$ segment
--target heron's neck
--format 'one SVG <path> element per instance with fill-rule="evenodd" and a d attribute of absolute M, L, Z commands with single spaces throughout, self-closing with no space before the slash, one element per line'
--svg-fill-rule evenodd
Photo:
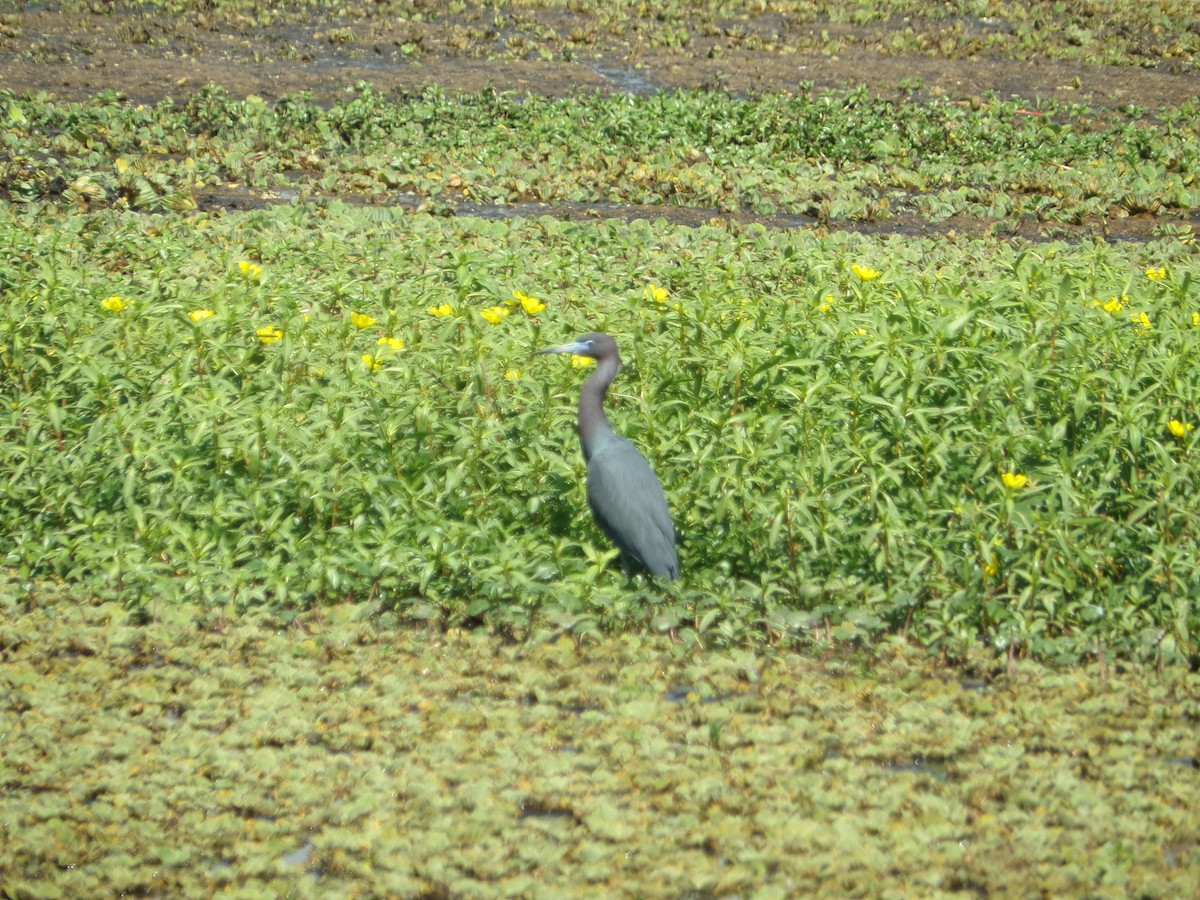
<path fill-rule="evenodd" d="M 620 364 L 618 357 L 614 356 L 598 360 L 596 369 L 583 385 L 580 396 L 578 422 L 580 439 L 585 459 L 590 460 L 593 452 L 605 435 L 613 433 L 611 427 L 605 415 L 603 406 L 606 390 L 615 378 Z"/>

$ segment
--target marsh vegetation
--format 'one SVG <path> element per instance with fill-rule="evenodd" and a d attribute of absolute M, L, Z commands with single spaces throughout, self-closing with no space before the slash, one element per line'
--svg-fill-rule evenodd
<path fill-rule="evenodd" d="M 1183 5 L 1094 4 L 1061 31 L 1042 28 L 1047 4 L 873 4 L 852 21 L 810 4 L 673 4 L 651 20 L 633 6 L 543 3 L 309 7 L 284 15 L 237 2 L 1 13 L 0 292 L 0 648 L 4 746 L 0 756 L 0 885 L 9 896 L 278 894 L 432 896 L 845 894 L 1191 896 L 1200 870 L 1197 646 L 1200 540 L 1200 318 L 1196 99 L 1171 80 L 1191 74 L 1197 32 Z M 582 368 L 530 353 L 593 329 L 618 335 L 625 364 L 607 412 L 662 476 L 679 533 L 680 583 L 627 580 L 588 515 L 573 416 Z M 912 67 L 1077 67 L 1079 81 L 1041 93 L 948 92 L 948 75 L 844 85 L 780 80 L 798 57 L 853 54 Z M 312 92 L 245 90 L 281 59 L 320 75 Z M 200 63 L 225 74 L 148 97 L 142 74 Z M 605 90 L 563 91 L 585 61 Z M 257 59 L 229 35 L 264 36 Z M 509 92 L 514 71 L 546 90 Z M 381 47 L 373 72 L 348 69 Z"/>

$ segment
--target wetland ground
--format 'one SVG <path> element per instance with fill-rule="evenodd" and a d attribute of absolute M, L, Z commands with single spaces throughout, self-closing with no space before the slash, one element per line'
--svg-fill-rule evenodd
<path fill-rule="evenodd" d="M 599 92 L 648 94 L 673 90 L 716 90 L 752 94 L 866 87 L 873 95 L 979 103 L 986 98 L 1044 100 L 1100 108 L 1175 108 L 1198 97 L 1194 56 L 1200 21 L 1172 8 L 1166 21 L 1121 13 L 1121 3 L 1072 13 L 1049 4 L 965 13 L 928 4 L 879 4 L 856 16 L 788 2 L 746 11 L 703 3 L 673 5 L 652 15 L 635 5 L 523 4 L 426 3 L 342 4 L 334 15 L 314 6 L 291 11 L 241 4 L 189 3 L 129 8 L 118 4 L 0 5 L 0 90 L 47 93 L 74 100 L 113 90 L 143 104 L 169 97 L 181 102 L 205 85 L 222 85 L 232 97 L 259 96 L 269 101 L 303 92 L 322 104 L 345 98 L 351 85 L 364 81 L 385 92 L 415 92 L 428 87 L 471 93 L 486 89 L 556 98 Z M 721 211 L 677 205 L 652 206 L 562 203 L 517 208 L 454 204 L 449 208 L 466 215 L 547 214 L 576 219 L 660 217 L 679 223 L 707 222 Z M 1194 210 L 1153 212 L 1061 227 L 1062 234 L 1145 240 L 1162 227 L 1193 225 L 1199 216 Z M 882 223 L 838 222 L 833 225 L 878 233 L 984 233 L 992 223 L 969 215 L 940 220 L 899 212 Z M 273 197 L 232 185 L 198 192 L 201 208 L 245 209 L 275 201 Z M 813 217 L 733 215 L 777 228 L 814 225 Z M 1037 238 L 1039 227 L 1019 221 L 1013 233 Z M 422 197 L 399 197 L 391 201 L 416 208 Z"/>
<path fill-rule="evenodd" d="M 69 12 L 43 6 L 0 5 L 0 88 L 15 91 L 49 91 L 71 99 L 115 89 L 140 102 L 185 96 L 204 84 L 222 84 L 234 97 L 256 94 L 268 99 L 304 92 L 326 101 L 342 96 L 348 84 L 366 79 L 384 90 L 412 91 L 432 84 L 449 91 L 475 92 L 487 88 L 556 97 L 595 91 L 647 93 L 659 90 L 720 88 L 740 94 L 863 86 L 886 95 L 902 87 L 923 96 L 967 101 L 993 93 L 1001 98 L 1044 98 L 1100 106 L 1172 107 L 1197 96 L 1195 65 L 1190 55 L 1160 58 L 1155 65 L 1096 63 L 1101 48 L 1129 29 L 1121 21 L 1096 22 L 1094 32 L 1075 36 L 1075 53 L 1047 57 L 996 38 L 1016 35 L 1019 25 L 1002 17 L 952 15 L 936 19 L 897 14 L 864 24 L 777 12 L 713 13 L 702 4 L 674 6 L 672 16 L 610 18 L 548 5 L 400 4 L 376 13 L 349 3 L 338 18 L 315 11 L 272 16 L 260 10 L 196 3 L 177 10 L 125 10 L 109 3 Z M 1166 41 L 1158 28 L 1133 35 L 1152 54 L 1154 43 Z"/>
<path fill-rule="evenodd" d="M 1170 140 L 1144 140 L 1163 182 L 1133 191 L 1138 167 L 1079 138 L 1093 120 L 1130 146 L 1158 113 L 1195 104 L 1200 19 L 1189 4 L 922 3 L 810 4 L 623 3 L 357 3 L 325 7 L 200 0 L 136 5 L 0 3 L 0 92 L 60 97 L 9 106 L 2 217 L 0 356 L 6 529 L 13 548 L 0 567 L 0 895 L 7 897 L 777 897 L 819 895 L 952 898 L 1055 896 L 1176 898 L 1200 893 L 1200 692 L 1189 585 L 1195 585 L 1196 261 L 1187 115 L 1175 115 Z M 452 201 L 448 192 L 498 181 L 459 147 L 395 147 L 402 121 L 372 144 L 373 115 L 404 118 L 380 98 L 430 89 L 560 97 L 683 89 L 746 95 L 865 88 L 868 96 L 1004 109 L 973 123 L 979 141 L 1011 128 L 1022 153 L 1039 98 L 1095 111 L 1072 117 L 1074 147 L 1100 161 L 1094 181 L 1056 161 L 994 179 L 1010 242 L 982 215 L 823 218 L 654 202 Z M 697 577 L 647 626 L 647 589 L 621 590 L 570 503 L 582 476 L 570 429 L 578 373 L 533 369 L 527 349 L 594 316 L 637 334 L 616 412 L 658 458 L 689 531 Z M 299 150 L 267 107 L 303 91 L 331 118 L 300 110 L 291 124 L 344 131 Z M 537 146 L 500 158 L 525 193 L 563 189 Z M 504 306 L 514 287 L 547 300 L 539 319 Z M 281 199 L 279 176 L 298 172 L 314 203 Z M 724 173 L 697 155 L 697 196 Z M 186 116 L 135 108 L 200 97 Z M 1072 223 L 1064 207 L 1100 196 L 1096 213 Z M 1045 222 L 1028 213 L 1032 194 L 1053 199 Z M 785 476 L 822 490 L 775 491 Z M 786 531 L 792 568 L 774 559 Z M 370 114 L 346 126 L 355 97 Z M 613 219 L 594 228 L 556 219 Z"/>

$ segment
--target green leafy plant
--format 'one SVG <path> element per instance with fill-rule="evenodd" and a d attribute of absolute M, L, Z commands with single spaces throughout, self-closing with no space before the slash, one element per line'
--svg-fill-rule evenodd
<path fill-rule="evenodd" d="M 453 219 L 327 205 L 282 207 L 234 217 L 137 215 L 116 211 L 55 217 L 50 241 L 42 211 L 10 206 L 0 223 L 10 254 L 0 270 L 5 308 L 0 373 L 7 401 L 2 450 L 10 485 L 0 501 L 0 528 L 11 538 L 7 564 L 23 578 L 55 578 L 144 607 L 168 597 L 288 610 L 353 599 L 436 624 L 479 623 L 520 635 L 548 620 L 603 630 L 650 622 L 697 642 L 865 640 L 895 632 L 951 652 L 985 638 L 1002 650 L 1071 659 L 1103 647 L 1168 658 L 1194 651 L 1195 535 L 1197 378 L 1194 244 L 1174 238 L 1143 246 L 1048 244 L 1036 249 L 969 240 L 884 239 L 730 227 Z M 626 362 L 611 405 L 611 417 L 655 462 L 676 514 L 686 581 L 679 591 L 628 593 L 587 513 L 572 418 L 582 372 L 528 356 L 534 348 L 596 328 L 616 334 Z"/>
<path fill-rule="evenodd" d="M 807 893 L 921 888 L 930 892 L 1087 891 L 1102 883 L 1123 894 L 1186 895 L 1196 869 L 1194 760 L 1197 675 L 1185 671 L 1059 671 L 1025 662 L 1008 677 L 974 653 L 975 675 L 959 679 L 922 651 L 896 642 L 869 656 L 732 650 L 697 654 L 664 637 L 634 634 L 515 643 L 483 633 L 405 628 L 363 605 L 341 604 L 291 617 L 174 600 L 148 618 L 117 603 L 82 602 L 69 590 L 40 590 L 30 598 L 8 581 L 0 585 L 0 641 L 9 725 L 0 765 L 0 872 L 9 895 L 140 893 L 352 894 L 517 893 L 677 896 L 681 886 L 717 893 L 767 891 L 784 881 Z M 636 834 L 654 840 L 654 865 L 629 848 Z"/>
<path fill-rule="evenodd" d="M 60 200 L 85 209 L 111 205 L 151 211 L 192 209 L 205 190 L 235 186 L 257 193 L 356 194 L 450 211 L 457 204 L 559 203 L 580 204 L 634 203 L 766 214 L 811 215 L 824 222 L 885 221 L 904 216 L 972 216 L 1014 227 L 1075 226 L 1149 212 L 1168 216 L 1200 206 L 1194 173 L 1200 137 L 1191 108 L 1159 111 L 1166 129 L 1137 109 L 1109 112 L 991 99 L 975 108 L 954 103 L 872 98 L 863 91 L 740 99 L 714 92 L 662 93 L 647 97 L 597 96 L 558 100 L 485 93 L 450 97 L 436 90 L 392 99 L 361 82 L 349 98 L 327 109 L 300 95 L 272 105 L 254 97 L 236 101 L 219 88 L 202 89 L 182 105 L 130 106 L 111 91 L 84 105 L 0 94 L 12 128 L 5 137 L 10 155 L 0 165 L 0 195 L 17 201 Z"/>

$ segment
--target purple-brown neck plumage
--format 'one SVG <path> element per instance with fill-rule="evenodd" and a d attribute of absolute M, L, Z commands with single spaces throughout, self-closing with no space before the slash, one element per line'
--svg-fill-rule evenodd
<path fill-rule="evenodd" d="M 613 432 L 604 412 L 604 399 L 607 389 L 615 378 L 620 366 L 620 361 L 615 349 L 613 353 L 598 358 L 595 370 L 583 385 L 580 396 L 578 415 L 579 435 L 585 459 L 589 461 L 607 437 L 613 436 Z"/>

